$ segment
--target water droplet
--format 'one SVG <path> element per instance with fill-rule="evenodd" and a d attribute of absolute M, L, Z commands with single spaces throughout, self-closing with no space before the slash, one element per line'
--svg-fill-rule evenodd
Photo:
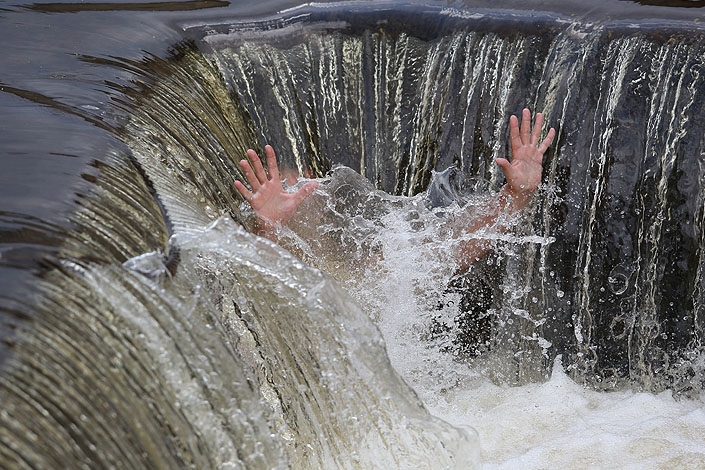
<path fill-rule="evenodd" d="M 608 277 L 608 285 L 610 289 L 614 294 L 619 295 L 623 294 L 628 289 L 629 285 L 629 277 L 627 273 L 624 268 L 620 267 L 615 267 L 612 271 Z"/>

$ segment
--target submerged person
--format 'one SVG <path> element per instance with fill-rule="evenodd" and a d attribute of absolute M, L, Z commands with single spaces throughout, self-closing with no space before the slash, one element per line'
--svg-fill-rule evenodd
<path fill-rule="evenodd" d="M 541 181 L 543 156 L 555 137 L 555 131 L 552 127 L 542 141 L 541 136 L 544 118 L 542 113 L 536 113 L 534 125 L 531 127 L 531 112 L 527 109 L 523 109 L 521 121 L 515 116 L 510 117 L 510 131 L 511 161 L 503 158 L 496 159 L 505 176 L 507 182 L 493 200 L 491 206 L 480 215 L 468 220 L 454 220 L 448 227 L 459 241 L 455 253 L 459 270 L 466 269 L 490 250 L 490 245 L 482 240 L 463 236 L 487 227 L 493 227 L 504 231 L 500 219 L 503 214 L 513 214 L 526 207 Z M 265 148 L 267 171 L 263 166 L 257 153 L 251 149 L 247 151 L 249 160 L 244 159 L 239 163 L 251 188 L 236 180 L 235 187 L 252 208 L 256 216 L 256 233 L 274 240 L 277 230 L 284 225 L 293 217 L 304 200 L 316 190 L 319 182 L 309 181 L 295 192 L 290 193 L 283 187 L 274 150 L 269 144 Z"/>

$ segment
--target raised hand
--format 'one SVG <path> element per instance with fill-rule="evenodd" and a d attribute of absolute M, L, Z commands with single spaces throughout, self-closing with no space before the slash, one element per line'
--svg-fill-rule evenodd
<path fill-rule="evenodd" d="M 522 113 L 521 126 L 516 116 L 510 116 L 510 136 L 512 155 L 511 161 L 500 157 L 496 161 L 504 172 L 507 183 L 489 206 L 483 212 L 472 217 L 450 222 L 451 229 L 460 234 L 474 232 L 486 227 L 491 227 L 495 230 L 503 232 L 512 228 L 500 214 L 513 213 L 522 209 L 528 204 L 529 198 L 541 182 L 543 156 L 555 137 L 555 131 L 552 127 L 543 141 L 539 143 L 544 117 L 541 113 L 537 113 L 533 129 L 531 127 L 531 111 L 525 108 Z M 455 252 L 460 270 L 465 270 L 489 251 L 493 246 L 481 238 L 472 238 L 459 241 Z"/>
<path fill-rule="evenodd" d="M 511 196 L 518 199 L 527 199 L 537 188 L 541 181 L 543 156 L 555 137 L 555 131 L 552 127 L 543 141 L 539 144 L 544 118 L 543 113 L 537 113 L 534 125 L 531 131 L 531 111 L 525 108 L 522 113 L 522 119 L 520 125 L 516 116 L 510 116 L 510 139 L 512 154 L 511 162 L 503 158 L 498 158 L 496 162 L 504 172 L 507 182 L 507 188 Z"/>
<path fill-rule="evenodd" d="M 236 180 L 234 184 L 236 188 L 253 209 L 257 217 L 259 228 L 266 235 L 271 234 L 279 227 L 287 223 L 296 212 L 301 203 L 318 187 L 318 182 L 312 181 L 305 184 L 297 191 L 293 193 L 287 192 L 283 187 L 277 164 L 275 151 L 269 144 L 264 148 L 267 159 L 268 174 L 262 165 L 259 157 L 255 151 L 250 148 L 247 152 L 249 160 L 244 159 L 239 163 L 251 188 L 250 190 L 241 182 Z"/>

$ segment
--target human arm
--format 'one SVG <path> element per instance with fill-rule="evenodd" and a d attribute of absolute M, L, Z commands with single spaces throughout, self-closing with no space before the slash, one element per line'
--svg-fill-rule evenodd
<path fill-rule="evenodd" d="M 555 129 L 551 128 L 544 139 L 540 141 L 544 118 L 543 113 L 536 113 L 533 129 L 531 125 L 531 111 L 525 108 L 522 113 L 521 124 L 516 116 L 510 116 L 510 131 L 511 161 L 500 157 L 496 161 L 502 170 L 507 182 L 483 213 L 469 221 L 464 221 L 458 231 L 465 234 L 475 232 L 486 227 L 492 227 L 500 231 L 508 229 L 501 222 L 502 215 L 515 213 L 526 207 L 541 181 L 543 156 L 555 137 Z M 479 239 L 462 240 L 458 245 L 456 255 L 461 269 L 466 269 L 478 259 L 485 255 L 491 249 L 490 242 Z"/>
<path fill-rule="evenodd" d="M 240 160 L 240 165 L 250 186 L 250 190 L 241 182 L 236 180 L 234 184 L 237 190 L 251 206 L 256 216 L 256 232 L 271 239 L 278 228 L 286 224 L 296 212 L 301 203 L 318 187 L 318 183 L 314 181 L 307 182 L 300 189 L 293 193 L 287 192 L 283 187 L 276 159 L 276 155 L 271 145 L 266 145 L 265 150 L 268 173 L 264 168 L 257 153 L 250 148 L 247 152 L 249 159 Z"/>

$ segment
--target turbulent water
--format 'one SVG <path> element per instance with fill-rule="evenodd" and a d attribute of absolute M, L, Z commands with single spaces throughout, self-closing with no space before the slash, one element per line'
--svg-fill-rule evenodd
<path fill-rule="evenodd" d="M 592 21 L 569 19 L 557 13 L 390 6 L 378 8 L 307 5 L 264 18 L 183 20 L 168 56 L 149 55 L 139 60 L 85 54 L 80 61 L 130 78 L 105 82 L 106 109 L 76 108 L 0 82 L 3 91 L 78 117 L 115 137 L 115 143 L 80 173 L 88 190 L 76 196 L 77 210 L 61 223 L 3 211 L 3 268 L 28 270 L 36 280 L 31 297 L 3 296 L 0 461 L 9 468 L 106 467 L 157 468 L 456 468 L 629 467 L 698 467 L 704 459 L 702 393 L 705 382 L 703 259 L 705 123 L 705 32 L 697 21 Z M 459 224 L 483 212 L 504 178 L 493 159 L 508 156 L 507 120 L 526 106 L 542 112 L 559 133 L 545 159 L 543 184 L 529 209 L 508 219 L 510 232 L 487 230 L 462 236 L 489 242 L 494 250 L 466 272 L 459 272 L 454 252 Z M 318 179 L 321 184 L 274 243 L 249 233 L 254 218 L 232 185 L 247 147 L 259 149 L 267 142 L 275 146 L 285 172 Z M 40 256 L 28 263 L 27 246 L 46 244 Z"/>
<path fill-rule="evenodd" d="M 509 318 L 520 324 L 514 332 L 501 331 L 521 356 L 504 380 L 519 383 L 546 375 L 555 355 L 568 353 L 567 366 L 579 380 L 610 388 L 625 378 L 650 390 L 701 388 L 703 299 L 701 292 L 703 261 L 700 241 L 703 218 L 702 180 L 703 132 L 703 32 L 688 30 L 670 32 L 621 24 L 592 26 L 538 20 L 533 32 L 495 23 L 482 16 L 443 10 L 439 15 L 446 20 L 420 38 L 394 23 L 376 30 L 364 29 L 366 18 L 343 29 L 329 17 L 314 24 L 323 31 L 315 35 L 297 30 L 295 21 L 268 24 L 268 33 L 258 36 L 243 24 L 244 33 L 230 35 L 205 27 L 209 54 L 252 119 L 253 127 L 304 173 L 321 175 L 337 162 L 352 167 L 388 193 L 411 196 L 427 188 L 433 171 L 456 165 L 466 175 L 480 177 L 496 187 L 502 176 L 492 159 L 507 155 L 506 127 L 509 115 L 525 106 L 544 111 L 560 134 L 546 161 L 545 191 L 533 222 L 534 233 L 556 239 L 551 246 L 535 245 L 515 267 L 526 274 L 513 288 L 526 294 L 501 304 Z M 541 338 L 553 344 L 549 352 Z M 516 309 L 527 313 L 514 319 Z"/>

